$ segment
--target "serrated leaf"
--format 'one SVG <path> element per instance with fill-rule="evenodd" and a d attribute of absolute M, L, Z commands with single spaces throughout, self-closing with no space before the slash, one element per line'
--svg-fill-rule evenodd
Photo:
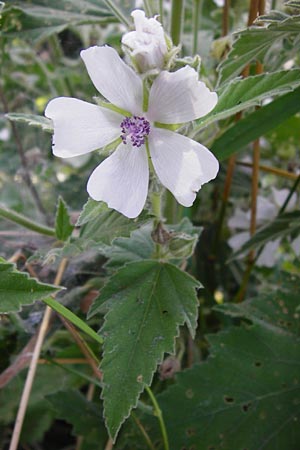
<path fill-rule="evenodd" d="M 273 23 L 266 27 L 262 27 L 254 26 L 244 30 L 236 34 L 236 39 L 231 50 L 226 59 L 219 67 L 219 85 L 223 84 L 226 81 L 240 74 L 246 65 L 253 61 L 258 60 L 262 62 L 264 57 L 271 47 L 278 44 L 283 38 L 294 37 L 298 37 L 300 30 L 300 16 L 291 16 L 285 20 Z"/>
<path fill-rule="evenodd" d="M 97 202 L 90 199 L 85 205 L 76 225 L 79 226 L 85 225 L 81 228 L 80 237 L 81 238 L 99 243 L 110 245 L 113 239 L 120 236 L 129 236 L 132 231 L 150 219 L 147 213 L 143 213 L 136 219 L 129 219 L 116 211 L 108 208 L 106 204 L 102 202 Z"/>
<path fill-rule="evenodd" d="M 84 447 L 86 450 L 89 448 L 104 448 L 108 438 L 106 433 L 101 415 L 99 409 L 95 404 L 87 400 L 84 395 L 77 391 L 69 389 L 70 390 L 59 391 L 51 395 L 45 397 L 55 411 L 57 416 L 58 417 L 73 425 L 73 434 L 84 437 Z"/>
<path fill-rule="evenodd" d="M 296 88 L 300 85 L 300 69 L 294 69 L 289 71 L 281 71 L 252 76 L 242 79 L 238 79 L 232 80 L 223 87 L 217 90 L 218 96 L 218 103 L 211 113 L 202 118 L 195 121 L 195 130 L 203 127 L 215 121 L 227 118 L 245 109 L 253 106 L 260 105 L 262 101 L 271 97 L 284 94 Z"/>
<path fill-rule="evenodd" d="M 131 237 L 129 238 L 120 237 L 115 239 L 112 246 L 106 255 L 109 259 L 108 264 L 107 262 L 106 267 L 113 268 L 117 268 L 123 266 L 125 263 L 147 259 L 151 258 L 154 252 L 154 243 L 151 237 L 151 233 L 153 226 L 152 224 L 146 224 L 139 229 L 132 232 Z"/>
<path fill-rule="evenodd" d="M 300 211 L 294 211 L 292 212 L 284 213 L 275 218 L 274 220 L 263 227 L 236 252 L 232 255 L 232 259 L 247 251 L 251 249 L 255 249 L 265 244 L 271 240 L 274 240 L 278 238 L 282 238 L 294 235 L 298 235 L 300 231 Z"/>
<path fill-rule="evenodd" d="M 178 375 L 177 383 L 157 398 L 169 433 L 170 447 L 174 450 L 185 448 L 224 450 L 254 450 L 261 449 L 268 450 L 297 449 L 300 441 L 299 421 L 300 417 L 300 358 L 299 326 L 296 327 L 295 320 L 299 313 L 299 302 L 294 295 L 283 291 L 275 295 L 262 296 L 243 305 L 223 305 L 222 310 L 232 315 L 232 309 L 236 306 L 239 311 L 238 315 L 254 321 L 253 325 L 233 327 L 208 338 L 211 348 L 211 353 L 207 361 Z M 295 284 L 299 287 L 299 278 Z"/>
<path fill-rule="evenodd" d="M 58 202 L 56 213 L 55 224 L 55 231 L 57 239 L 61 240 L 62 241 L 66 241 L 72 233 L 74 227 L 71 223 L 70 220 L 70 216 L 68 212 L 67 206 L 62 197 L 59 197 Z"/>
<path fill-rule="evenodd" d="M 53 133 L 53 125 L 51 120 L 43 116 L 29 114 L 13 113 L 9 113 L 5 115 L 9 120 L 13 121 L 26 123 L 30 126 L 38 127 L 47 132 L 52 133 Z"/>
<path fill-rule="evenodd" d="M 115 438 L 122 424 L 129 414 L 132 408 L 136 406 L 138 398 L 145 386 L 150 384 L 157 365 L 162 360 L 164 352 L 173 353 L 175 338 L 178 334 L 180 325 L 186 324 L 193 335 L 196 327 L 198 301 L 195 289 L 200 286 L 197 281 L 171 264 L 154 261 L 132 262 L 116 273 L 110 280 L 92 306 L 89 316 L 95 315 L 105 302 L 110 304 L 110 310 L 105 317 L 105 322 L 101 332 L 104 337 L 104 353 L 101 365 L 104 385 L 102 396 L 104 400 L 104 413 L 108 430 L 111 436 Z"/>
<path fill-rule="evenodd" d="M 112 268 L 116 268 L 120 267 L 126 263 L 136 261 L 152 258 L 156 249 L 152 238 L 153 224 L 150 223 L 143 226 L 139 229 L 132 232 L 130 238 L 116 238 L 111 247 L 107 249 L 106 256 L 110 259 L 105 267 Z M 164 225 L 165 232 L 169 234 L 169 238 L 163 247 L 161 253 L 164 261 L 187 258 L 192 254 L 198 239 L 201 231 L 201 227 L 196 227 L 185 217 L 179 224 L 170 226 Z"/>
<path fill-rule="evenodd" d="M 27 273 L 17 271 L 14 264 L 9 263 L 0 257 L 0 313 L 6 313 L 20 311 L 22 306 L 30 304 L 37 300 L 47 297 L 57 291 L 63 288 L 48 284 L 42 283 L 33 278 L 30 278 Z"/>
<path fill-rule="evenodd" d="M 218 159 L 222 160 L 239 151 L 242 151 L 246 145 L 268 132 L 295 114 L 300 110 L 300 88 L 297 88 L 295 91 L 284 95 L 256 111 L 239 121 L 225 132 L 222 136 L 215 141 L 211 149 Z"/>

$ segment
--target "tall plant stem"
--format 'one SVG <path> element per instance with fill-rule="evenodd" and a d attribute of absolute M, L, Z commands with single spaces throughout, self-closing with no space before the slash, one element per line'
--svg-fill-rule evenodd
<path fill-rule="evenodd" d="M 181 37 L 184 18 L 184 0 L 172 0 L 171 21 L 170 31 L 170 35 L 174 45 L 179 45 L 181 41 Z M 167 223 L 176 223 L 179 217 L 178 217 L 182 209 L 179 208 L 177 203 L 175 199 L 169 191 L 166 191 L 165 202 L 165 215 Z"/>
<path fill-rule="evenodd" d="M 17 151 L 19 156 L 23 172 L 23 177 L 26 184 L 40 213 L 45 217 L 46 223 L 50 223 L 49 222 L 46 211 L 39 196 L 38 192 L 35 187 L 31 179 L 31 178 L 26 158 L 25 153 L 21 139 L 16 125 L 14 122 L 9 122 L 11 123 L 11 127 L 15 142 Z M 0 87 L 0 98 L 3 105 L 3 109 L 5 114 L 9 113 L 9 106 L 1 86 Z"/>
<path fill-rule="evenodd" d="M 181 41 L 181 36 L 184 18 L 184 0 L 172 0 L 171 22 L 170 32 L 171 38 L 173 42 L 174 45 L 179 45 Z"/>
<path fill-rule="evenodd" d="M 229 30 L 229 18 L 230 4 L 230 0 L 225 0 L 223 9 L 222 22 L 222 36 L 226 36 L 228 34 Z"/>
<path fill-rule="evenodd" d="M 260 153 L 260 142 L 258 138 L 253 144 L 253 164 L 252 173 L 251 196 L 251 208 L 250 231 L 250 236 L 253 236 L 256 230 L 257 197 L 258 195 L 259 171 Z M 237 302 L 241 302 L 244 299 L 252 270 L 254 266 L 255 260 L 255 254 L 253 250 L 249 252 L 248 259 L 247 267 L 239 290 L 235 298 Z M 251 23 L 255 20 L 258 15 L 264 14 L 265 4 L 264 0 L 251 0 L 249 15 L 249 22 L 251 18 Z M 256 67 L 256 74 L 263 74 L 263 65 L 257 60 Z"/>
<path fill-rule="evenodd" d="M 51 308 L 47 306 L 45 310 L 41 325 L 38 334 L 36 343 L 34 348 L 32 357 L 26 379 L 16 419 L 11 442 L 10 445 L 9 450 L 17 450 L 18 445 L 22 428 L 27 407 L 33 383 L 35 376 L 39 358 L 41 351 L 42 346 L 49 327 L 52 312 Z M 58 286 L 61 282 L 62 277 L 67 265 L 67 259 L 62 259 L 55 278 L 54 284 Z"/>
<path fill-rule="evenodd" d="M 202 7 L 202 0 L 194 0 L 193 5 L 193 52 L 194 56 L 197 53 L 198 49 L 198 35 L 199 29 L 200 15 Z"/>
<path fill-rule="evenodd" d="M 160 426 L 163 439 L 164 446 L 164 450 L 169 450 L 169 446 L 167 432 L 163 418 L 162 412 L 156 399 L 151 389 L 146 384 L 145 388 L 150 398 L 154 408 L 155 415 L 157 416 Z"/>
<path fill-rule="evenodd" d="M 153 15 L 152 6 L 149 0 L 143 0 L 145 12 L 147 17 L 152 17 Z"/>

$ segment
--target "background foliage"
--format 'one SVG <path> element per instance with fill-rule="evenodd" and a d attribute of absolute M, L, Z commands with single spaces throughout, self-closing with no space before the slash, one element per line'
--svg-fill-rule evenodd
<path fill-rule="evenodd" d="M 300 2 L 276 2 L 256 10 L 252 1 L 235 0 L 222 6 L 209 0 L 123 2 L 104 0 L 67 1 L 28 0 L 0 2 L 1 17 L 0 112 L 0 365 L 0 447 L 8 449 L 29 365 L 47 304 L 53 312 L 44 341 L 20 439 L 19 449 L 87 449 L 258 450 L 296 450 L 300 449 L 299 334 L 299 241 L 300 41 Z M 217 179 L 202 188 L 192 208 L 180 208 L 167 193 L 164 199 L 166 223 L 153 225 L 152 212 L 147 210 L 133 221 L 86 197 L 86 179 L 101 157 L 98 152 L 69 161 L 56 158 L 51 153 L 52 122 L 42 115 L 47 103 L 53 97 L 70 96 L 89 101 L 96 94 L 79 57 L 80 50 L 92 45 L 111 45 L 121 53 L 120 38 L 132 24 L 130 13 L 136 6 L 144 8 L 148 16 L 159 14 L 167 33 L 181 49 L 177 67 L 190 63 L 199 70 L 199 77 L 219 93 L 219 103 L 211 113 L 183 129 L 184 133 L 211 148 L 222 164 Z M 265 211 L 258 208 L 260 197 L 267 201 Z M 199 53 L 202 63 L 191 58 Z M 234 247 L 232 237 L 240 242 Z"/>

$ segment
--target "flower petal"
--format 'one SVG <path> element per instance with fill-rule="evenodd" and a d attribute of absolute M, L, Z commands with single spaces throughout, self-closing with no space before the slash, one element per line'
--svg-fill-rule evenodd
<path fill-rule="evenodd" d="M 232 217 L 229 219 L 228 224 L 229 228 L 234 229 L 244 230 L 248 230 L 250 226 L 250 220 L 248 216 L 247 212 L 244 211 L 237 207 Z"/>
<path fill-rule="evenodd" d="M 85 64 L 90 77 L 97 90 L 109 101 L 120 108 L 130 112 L 135 115 L 140 115 L 142 111 L 143 93 L 142 82 L 138 75 L 127 65 L 125 64 L 114 49 L 108 46 L 94 46 L 80 52 L 80 54 Z"/>
<path fill-rule="evenodd" d="M 212 153 L 204 146 L 188 138 L 168 130 L 155 128 L 150 131 L 149 142 L 150 152 L 154 168 L 162 184 L 173 193 L 179 203 L 185 206 L 191 206 L 196 196 L 196 192 L 201 188 L 202 184 L 206 183 L 216 177 L 219 167 L 219 163 Z"/>
<path fill-rule="evenodd" d="M 48 103 L 45 112 L 46 117 L 52 119 L 54 124 L 53 147 L 53 152 L 55 156 L 66 158 L 82 155 L 94 150 L 100 148 L 116 139 L 120 134 L 120 124 L 122 120 L 122 116 L 117 113 L 77 99 L 64 97 L 60 97 L 52 100 Z"/>
<path fill-rule="evenodd" d="M 128 144 L 120 144 L 116 151 L 106 159 L 94 170 L 89 179 L 87 187 L 88 194 L 95 200 L 107 202 L 108 206 L 116 210 L 130 218 L 135 218 L 140 214 L 146 201 L 148 190 L 149 172 L 147 154 L 144 146 L 137 148 L 133 148 Z"/>
<path fill-rule="evenodd" d="M 209 90 L 203 82 L 198 81 L 198 76 L 196 71 L 188 66 L 173 72 L 162 71 L 155 80 L 150 91 L 149 102 L 149 106 L 147 116 L 149 120 L 167 124 L 171 124 L 182 123 L 194 120 L 207 114 L 214 108 L 217 102 L 217 94 Z"/>

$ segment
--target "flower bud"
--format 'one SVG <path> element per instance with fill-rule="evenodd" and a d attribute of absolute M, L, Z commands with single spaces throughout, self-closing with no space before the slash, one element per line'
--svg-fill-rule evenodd
<path fill-rule="evenodd" d="M 134 20 L 135 30 L 124 34 L 122 38 L 122 43 L 124 47 L 124 51 L 128 53 L 136 69 L 141 73 L 160 71 L 163 67 L 165 62 L 165 57 L 168 51 L 163 29 L 161 24 L 154 18 L 147 19 L 143 10 L 134 10 L 131 14 Z"/>

